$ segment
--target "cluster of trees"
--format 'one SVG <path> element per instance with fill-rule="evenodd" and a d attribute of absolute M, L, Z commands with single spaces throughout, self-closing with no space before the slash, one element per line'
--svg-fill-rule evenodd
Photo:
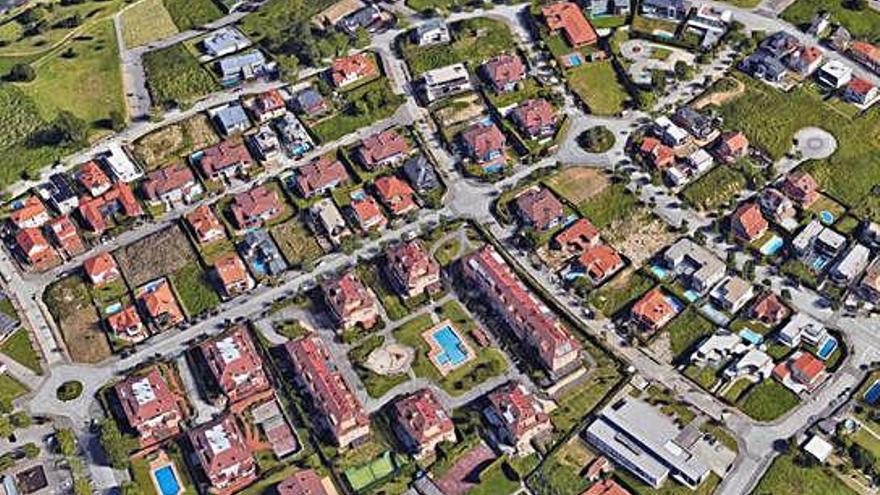
<path fill-rule="evenodd" d="M 89 126 L 87 122 L 68 111 L 61 111 L 52 122 L 42 129 L 31 135 L 29 139 L 31 145 L 38 146 L 54 146 L 83 147 L 88 144 Z"/>

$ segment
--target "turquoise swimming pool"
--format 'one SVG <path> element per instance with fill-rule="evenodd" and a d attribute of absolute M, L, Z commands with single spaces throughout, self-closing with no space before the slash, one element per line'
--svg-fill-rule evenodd
<path fill-rule="evenodd" d="M 767 256 L 772 256 L 776 254 L 782 248 L 784 244 L 784 240 L 780 237 L 775 235 L 760 247 L 760 251 L 762 255 Z"/>
<path fill-rule="evenodd" d="M 161 491 L 161 495 L 178 495 L 180 491 L 180 486 L 173 468 L 171 464 L 167 464 L 153 471 L 153 474 L 158 485 Z"/>
<path fill-rule="evenodd" d="M 455 367 L 467 360 L 468 353 L 461 339 L 455 330 L 451 326 L 447 325 L 432 333 L 432 338 L 443 351 L 435 356 L 438 363 L 444 366 L 449 365 Z"/>
<path fill-rule="evenodd" d="M 819 214 L 820 221 L 825 225 L 829 225 L 833 224 L 835 220 L 835 216 L 831 212 L 826 210 L 822 210 Z"/>

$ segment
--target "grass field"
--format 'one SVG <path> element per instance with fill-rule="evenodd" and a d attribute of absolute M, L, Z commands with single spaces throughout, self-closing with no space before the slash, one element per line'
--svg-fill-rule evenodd
<path fill-rule="evenodd" d="M 4 354 L 38 374 L 42 374 L 42 369 L 39 358 L 30 340 L 27 329 L 19 329 L 12 334 L 0 347 L 0 351 Z"/>
<path fill-rule="evenodd" d="M 635 212 L 639 207 L 638 198 L 627 190 L 625 183 L 614 183 L 605 189 L 577 205 L 578 212 L 589 219 L 598 229 L 603 229 L 616 221 L 632 217 Z"/>
<path fill-rule="evenodd" d="M 413 76 L 417 76 L 428 70 L 434 69 L 460 62 L 467 62 L 475 66 L 495 55 L 511 50 L 516 46 L 513 37 L 509 29 L 503 22 L 486 18 L 475 18 L 450 24 L 450 31 L 453 41 L 447 45 L 438 45 L 430 47 L 418 47 L 407 40 L 403 42 L 402 50 Z"/>
<path fill-rule="evenodd" d="M 792 392 L 774 380 L 768 379 L 748 390 L 750 391 L 740 401 L 740 409 L 749 416 L 759 421 L 771 421 L 780 417 L 799 403 L 798 397 Z"/>
<path fill-rule="evenodd" d="M 565 70 L 565 76 L 571 89 L 588 107 L 591 113 L 599 115 L 614 115 L 620 112 L 629 98 L 628 94 L 619 81 L 611 61 L 601 61 L 586 64 L 576 68 Z"/>
<path fill-rule="evenodd" d="M 808 26 L 813 16 L 820 11 L 825 11 L 831 13 L 831 22 L 843 25 L 857 38 L 863 38 L 876 43 L 880 37 L 880 13 L 869 7 L 862 10 L 847 9 L 843 1 L 835 0 L 798 0 L 782 12 L 781 18 L 795 25 L 803 27 Z"/>
<path fill-rule="evenodd" d="M 191 53 L 182 45 L 178 44 L 170 47 L 150 52 L 144 55 L 144 65 L 147 76 L 149 90 L 156 104 L 169 106 L 174 105 L 186 105 L 195 101 L 218 88 L 217 84 L 209 72 L 201 66 Z"/>
<path fill-rule="evenodd" d="M 166 9 L 162 0 L 141 0 L 125 10 L 121 19 L 123 26 L 123 38 L 126 47 L 137 47 L 176 34 L 178 29 L 169 13 Z"/>
<path fill-rule="evenodd" d="M 638 480 L 624 470 L 617 470 L 615 476 L 622 485 L 629 490 L 634 495 L 712 495 L 722 480 L 716 473 L 710 473 L 706 480 L 698 487 L 693 490 L 669 478 L 662 487 L 658 489 L 654 489 Z M 792 492 L 777 492 L 779 495 Z"/>
<path fill-rule="evenodd" d="M 173 22 L 179 30 L 184 31 L 206 24 L 218 19 L 223 16 L 223 12 L 213 0 L 164 0 L 164 6 Z"/>
<path fill-rule="evenodd" d="M 604 351 L 588 344 L 586 348 L 594 360 L 586 378 L 582 380 L 573 388 L 557 399 L 558 407 L 550 413 L 551 421 L 556 429 L 562 432 L 567 432 L 579 425 L 587 414 L 595 409 L 612 389 L 618 384 L 622 377 L 621 373 L 616 362 L 603 353 Z"/>
<path fill-rule="evenodd" d="M 214 130 L 208 116 L 204 114 L 196 114 L 196 115 L 170 125 L 165 126 L 145 135 L 134 142 L 132 149 L 134 157 L 144 165 L 147 170 L 152 170 L 184 161 L 191 153 L 218 143 L 220 139 Z"/>
<path fill-rule="evenodd" d="M 301 267 L 305 264 L 310 264 L 319 258 L 323 253 L 314 236 L 298 218 L 293 218 L 285 222 L 276 226 L 271 229 L 271 235 L 288 264 L 292 267 Z"/>
<path fill-rule="evenodd" d="M 29 390 L 22 384 L 7 374 L 0 375 L 0 401 L 9 402 L 24 394 Z"/>
<path fill-rule="evenodd" d="M 679 360 L 686 356 L 682 355 L 701 339 L 713 333 L 715 329 L 715 325 L 711 322 L 700 315 L 693 307 L 690 307 L 674 319 L 663 330 L 669 334 L 671 349 L 675 360 Z"/>
<path fill-rule="evenodd" d="M 738 192 L 746 186 L 746 179 L 739 171 L 729 166 L 721 164 L 717 166 L 704 175 L 688 185 L 682 190 L 681 195 L 692 205 L 704 211 L 715 210 L 733 200 Z"/>
<path fill-rule="evenodd" d="M 189 317 L 201 314 L 218 306 L 221 302 L 218 294 L 212 286 L 208 278 L 208 273 L 203 270 L 199 263 L 194 261 L 187 264 L 174 272 L 170 275 L 171 282 L 180 299 L 181 304 Z"/>
<path fill-rule="evenodd" d="M 777 91 L 747 77 L 738 75 L 746 88 L 744 93 L 728 101 L 719 108 L 719 113 L 728 127 L 744 131 L 752 144 L 765 150 L 775 159 L 779 159 L 790 149 L 795 132 L 803 127 L 814 126 L 821 127 L 834 135 L 838 143 L 837 151 L 828 159 L 807 162 L 804 166 L 806 170 L 812 173 L 824 189 L 851 209 L 856 208 L 868 200 L 872 187 L 880 182 L 880 141 L 863 137 L 880 135 L 880 114 L 876 108 L 854 119 L 850 119 L 829 110 L 814 90 L 801 87 L 787 93 Z"/>
<path fill-rule="evenodd" d="M 125 0 L 85 0 L 74 2 L 52 2 L 51 9 L 41 5 L 35 13 L 41 20 L 43 27 L 39 32 L 26 32 L 26 16 L 17 16 L 3 25 L 3 37 L 6 42 L 0 49 L 0 57 L 11 55 L 17 56 L 26 55 L 41 55 L 53 50 L 74 35 L 89 30 L 95 24 L 107 20 L 125 4 Z"/>
<path fill-rule="evenodd" d="M 44 294 L 44 300 L 59 327 L 70 357 L 75 362 L 96 363 L 110 356 L 111 352 L 109 343 L 103 330 L 96 310 L 91 301 L 88 289 L 82 279 L 76 275 L 71 275 L 50 285 Z"/>
<path fill-rule="evenodd" d="M 311 129 L 322 142 L 332 141 L 364 127 L 392 116 L 397 109 L 403 102 L 403 97 L 394 93 L 391 88 L 387 79 L 381 78 L 344 93 L 346 102 L 343 109 L 334 115 L 315 124 Z M 358 110 L 360 106 L 364 111 Z"/>
<path fill-rule="evenodd" d="M 830 471 L 830 468 L 819 466 L 805 468 L 796 464 L 793 455 L 787 454 L 776 458 L 757 486 L 753 493 L 755 495 L 795 494 L 802 495 L 853 495 L 857 493 L 848 487 Z"/>
<path fill-rule="evenodd" d="M 655 285 L 653 279 L 633 269 L 629 269 L 622 272 L 600 288 L 590 294 L 589 302 L 605 316 L 610 317 L 616 314 L 626 306 L 644 294 Z"/>

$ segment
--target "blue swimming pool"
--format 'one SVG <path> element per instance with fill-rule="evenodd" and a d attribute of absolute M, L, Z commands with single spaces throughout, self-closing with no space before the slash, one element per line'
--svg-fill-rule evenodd
<path fill-rule="evenodd" d="M 751 344 L 758 345 L 762 344 L 764 339 L 762 335 L 750 329 L 746 328 L 740 331 L 739 336 Z"/>
<path fill-rule="evenodd" d="M 168 464 L 154 471 L 154 476 L 161 491 L 161 495 L 177 495 L 180 491 L 180 486 L 173 469 L 171 465 Z"/>
<path fill-rule="evenodd" d="M 812 263 L 812 267 L 814 271 L 820 271 L 826 266 L 830 259 L 820 256 L 816 258 Z"/>
<path fill-rule="evenodd" d="M 761 254 L 767 256 L 773 256 L 784 246 L 784 241 L 781 237 L 773 235 L 775 236 L 773 237 L 762 245 L 760 249 Z"/>
<path fill-rule="evenodd" d="M 817 355 L 822 361 L 827 360 L 836 349 L 838 344 L 837 340 L 833 337 L 829 337 L 823 344 Z"/>
<path fill-rule="evenodd" d="M 669 270 L 657 265 L 651 265 L 650 268 L 651 273 L 659 279 L 664 281 L 669 275 Z"/>
<path fill-rule="evenodd" d="M 461 339 L 452 327 L 447 325 L 434 332 L 432 336 L 443 351 L 436 358 L 437 362 L 442 365 L 447 365 L 456 366 L 462 363 L 469 357 Z"/>
<path fill-rule="evenodd" d="M 864 396 L 864 401 L 870 405 L 874 405 L 880 398 L 880 380 L 876 380 L 867 391 Z"/>
<path fill-rule="evenodd" d="M 819 214 L 820 221 L 825 224 L 829 225 L 835 222 L 835 216 L 831 212 L 826 210 L 822 210 Z"/>
<path fill-rule="evenodd" d="M 568 59 L 570 67 L 576 67 L 580 66 L 582 62 L 580 56 L 576 54 L 571 54 L 573 55 L 569 55 Z"/>
<path fill-rule="evenodd" d="M 686 290 L 684 293 L 685 298 L 689 300 L 687 301 L 693 302 L 699 299 L 701 295 L 697 292 L 692 290 Z"/>

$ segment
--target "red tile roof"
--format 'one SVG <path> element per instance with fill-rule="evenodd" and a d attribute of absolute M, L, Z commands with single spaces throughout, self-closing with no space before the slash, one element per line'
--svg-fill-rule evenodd
<path fill-rule="evenodd" d="M 363 229 L 381 227 L 387 224 L 387 220 L 381 210 L 376 200 L 372 197 L 365 194 L 361 199 L 352 199 L 351 206 L 360 224 Z"/>
<path fill-rule="evenodd" d="M 278 495 L 329 495 L 326 490 L 317 473 L 311 469 L 305 469 L 295 473 L 278 484 L 276 488 Z"/>
<path fill-rule="evenodd" d="M 201 352 L 216 383 L 230 402 L 234 403 L 268 389 L 270 385 L 263 368 L 262 362 L 247 331 L 244 327 L 239 326 L 200 345 Z"/>
<path fill-rule="evenodd" d="M 249 279 L 249 275 L 243 262 L 236 253 L 231 253 L 216 260 L 214 264 L 214 268 L 222 285 L 228 292 L 230 288 L 238 286 L 240 284 L 246 284 Z"/>
<path fill-rule="evenodd" d="M 311 196 L 316 192 L 324 189 L 333 185 L 338 185 L 349 182 L 350 178 L 344 166 L 340 161 L 328 156 L 323 156 L 314 160 L 307 164 L 296 169 L 296 182 L 302 194 L 307 198 Z"/>
<path fill-rule="evenodd" d="M 252 166 L 254 161 L 244 144 L 230 141 L 224 141 L 216 145 L 208 148 L 202 151 L 202 156 L 198 163 L 202 173 L 205 177 L 212 178 L 224 171 L 226 169 L 241 166 L 245 168 Z"/>
<path fill-rule="evenodd" d="M 571 45 L 575 47 L 579 47 L 597 42 L 597 35 L 591 24 L 587 21 L 578 5 L 572 2 L 560 2 L 543 8 L 543 14 L 551 32 L 562 30 L 566 38 Z"/>
<path fill-rule="evenodd" d="M 147 313 L 159 326 L 166 327 L 173 326 L 183 321 L 184 317 L 181 309 L 176 300 L 167 279 L 163 281 L 153 288 L 152 292 L 146 292 L 140 296 L 141 301 Z"/>
<path fill-rule="evenodd" d="M 19 230 L 16 234 L 16 242 L 19 248 L 26 257 L 29 264 L 35 268 L 40 269 L 47 267 L 50 263 L 54 262 L 56 258 L 55 252 L 53 251 L 41 232 L 39 228 L 27 228 Z"/>
<path fill-rule="evenodd" d="M 539 134 L 545 129 L 555 127 L 557 120 L 556 112 L 553 106 L 544 98 L 537 98 L 524 101 L 513 110 L 513 117 L 520 127 L 528 134 L 534 136 Z"/>
<path fill-rule="evenodd" d="M 254 106 L 257 114 L 271 113 L 286 108 L 286 103 L 278 89 L 272 89 L 270 90 L 256 95 L 254 102 Z"/>
<path fill-rule="evenodd" d="M 416 239 L 410 241 L 389 245 L 386 249 L 386 259 L 388 268 L 405 287 L 417 286 L 419 281 L 428 278 L 435 278 L 439 276 L 440 269 L 439 265 L 424 246 L 420 240 Z"/>
<path fill-rule="evenodd" d="M 773 293 L 768 291 L 757 300 L 753 306 L 751 311 L 752 317 L 762 322 L 773 325 L 777 324 L 786 318 L 790 313 L 790 309 Z"/>
<path fill-rule="evenodd" d="M 808 382 L 813 382 L 825 369 L 825 363 L 808 352 L 803 352 L 798 358 L 793 361 L 790 365 L 792 372 L 796 372 L 802 377 L 806 378 Z"/>
<path fill-rule="evenodd" d="M 656 329 L 663 325 L 672 317 L 676 314 L 676 310 L 661 289 L 657 287 L 648 292 L 638 301 L 633 306 L 631 311 L 633 316 L 644 324 L 649 325 L 652 329 Z"/>
<path fill-rule="evenodd" d="M 548 188 L 539 187 L 529 189 L 517 197 L 515 203 L 518 211 L 526 223 L 541 231 L 545 231 L 551 228 L 562 219 L 564 213 L 562 204 Z"/>
<path fill-rule="evenodd" d="M 186 216 L 187 221 L 194 232 L 199 242 L 210 242 L 215 236 L 219 238 L 225 236 L 221 223 L 208 205 L 202 204 Z"/>
<path fill-rule="evenodd" d="M 150 172 L 145 179 L 142 186 L 145 197 L 149 200 L 154 201 L 159 200 L 164 195 L 195 182 L 195 177 L 191 170 L 186 165 L 172 165 L 161 169 Z"/>
<path fill-rule="evenodd" d="M 416 444 L 421 445 L 442 437 L 455 430 L 452 420 L 432 391 L 428 389 L 422 389 L 410 395 L 395 401 L 393 405 L 393 420 Z"/>
<path fill-rule="evenodd" d="M 675 158 L 674 151 L 667 146 L 662 144 L 659 139 L 652 137 L 647 137 L 641 142 L 640 151 L 642 154 L 651 158 L 653 166 L 658 169 L 664 169 L 673 163 Z"/>
<path fill-rule="evenodd" d="M 349 430 L 369 425 L 369 419 L 361 404 L 341 374 L 333 365 L 333 361 L 323 342 L 317 336 L 309 335 L 286 343 L 285 348 L 301 383 L 306 387 L 314 405 L 326 418 L 327 424 L 337 439 L 347 434 Z"/>
<path fill-rule="evenodd" d="M 89 258 L 83 262 L 83 269 L 90 280 L 94 283 L 104 282 L 115 279 L 119 276 L 119 270 L 114 258 L 109 252 L 104 252 Z"/>
<path fill-rule="evenodd" d="M 514 54 L 500 54 L 487 61 L 482 67 L 485 73 L 492 82 L 496 89 L 501 89 L 510 84 L 523 80 L 526 76 L 526 72 L 525 67 L 520 57 Z"/>
<path fill-rule="evenodd" d="M 363 308 L 376 305 L 372 295 L 354 271 L 348 271 L 341 275 L 327 280 L 321 287 L 325 300 L 331 307 L 334 312 L 340 319 L 345 320 L 353 314 Z"/>
<path fill-rule="evenodd" d="M 573 248 L 578 251 L 582 251 L 597 244 L 600 237 L 598 229 L 586 218 L 580 218 L 572 223 L 558 234 L 554 237 L 555 242 L 563 249 Z"/>
<path fill-rule="evenodd" d="M 116 183 L 107 191 L 99 197 L 91 198 L 81 198 L 78 211 L 91 230 L 99 234 L 104 232 L 107 228 L 105 217 L 108 211 L 117 207 L 121 209 L 122 214 L 128 217 L 135 217 L 143 215 L 143 211 L 128 183 Z"/>
<path fill-rule="evenodd" d="M 49 230 L 58 246 L 69 256 L 74 256 L 83 252 L 85 248 L 76 228 L 68 215 L 63 215 L 49 222 Z"/>
<path fill-rule="evenodd" d="M 370 168 L 375 166 L 385 160 L 408 153 L 410 149 L 409 145 L 405 137 L 400 134 L 395 130 L 390 129 L 372 135 L 364 139 L 358 149 L 358 156 L 362 164 Z"/>
<path fill-rule="evenodd" d="M 591 278 L 596 281 L 600 281 L 605 279 L 624 265 L 623 259 L 619 255 L 612 247 L 603 244 L 589 249 L 579 256 L 578 262 L 586 271 Z"/>
<path fill-rule="evenodd" d="M 750 242 L 756 239 L 765 233 L 769 227 L 768 222 L 765 220 L 757 203 L 752 202 L 741 205 L 734 213 L 731 220 L 731 225 L 737 235 L 745 240 Z"/>
<path fill-rule="evenodd" d="M 387 207 L 396 215 L 403 215 L 413 210 L 418 208 L 413 198 L 414 192 L 410 186 L 402 180 L 394 176 L 386 176 L 378 178 L 374 182 L 374 187 L 380 200 Z"/>
<path fill-rule="evenodd" d="M 141 319 L 134 305 L 129 305 L 121 310 L 108 316 L 106 320 L 107 325 L 114 334 L 118 336 L 123 335 L 134 329 L 140 328 L 143 325 Z"/>
<path fill-rule="evenodd" d="M 549 416 L 543 410 L 540 404 L 532 393 L 528 391 L 522 383 L 514 381 L 500 387 L 489 393 L 487 398 L 495 414 L 503 423 L 504 428 L 517 440 L 536 427 L 545 427 L 550 424 Z"/>
<path fill-rule="evenodd" d="M 262 185 L 242 193 L 236 194 L 230 208 L 238 228 L 245 228 L 259 226 L 266 222 L 276 218 L 284 212 L 284 207 L 276 190 Z"/>
<path fill-rule="evenodd" d="M 742 156 L 747 152 L 749 144 L 748 140 L 742 132 L 727 132 L 721 135 L 720 148 L 725 156 L 733 158 Z"/>
<path fill-rule="evenodd" d="M 596 482 L 580 495 L 632 495 L 629 491 L 625 489 L 612 479 L 606 479 Z"/>
<path fill-rule="evenodd" d="M 233 414 L 228 414 L 196 428 L 189 433 L 190 441 L 202 467 L 212 485 L 218 488 L 234 486 L 238 489 L 256 479 L 255 461 Z"/>
<path fill-rule="evenodd" d="M 847 87 L 848 90 L 861 96 L 867 96 L 875 87 L 872 83 L 864 79 L 857 77 L 853 77 L 848 84 Z"/>
<path fill-rule="evenodd" d="M 129 425 L 144 436 L 154 436 L 157 440 L 164 437 L 167 432 L 150 423 L 162 417 L 179 420 L 183 417 L 178 403 L 179 397 L 173 393 L 157 367 L 151 367 L 148 373 L 130 376 L 114 386 L 114 391 Z"/>
<path fill-rule="evenodd" d="M 89 161 L 80 168 L 76 174 L 77 180 L 90 191 L 98 190 L 111 184 L 111 180 L 95 161 Z"/>
<path fill-rule="evenodd" d="M 880 64 L 880 47 L 861 41 L 854 41 L 851 46 L 850 49 L 856 57 L 871 65 L 875 65 Z"/>
<path fill-rule="evenodd" d="M 9 218 L 17 228 L 22 228 L 26 226 L 34 227 L 38 226 L 43 222 L 35 222 L 41 216 L 48 218 L 48 213 L 42 202 L 36 196 L 30 195 L 23 203 L 20 207 L 11 212 Z M 29 223 L 36 223 L 33 225 L 26 225 Z"/>
<path fill-rule="evenodd" d="M 477 123 L 470 127 L 462 133 L 462 140 L 471 151 L 474 158 L 478 160 L 482 160 L 484 156 L 491 152 L 502 152 L 505 146 L 506 140 L 504 135 L 494 123 L 487 124 Z"/>
<path fill-rule="evenodd" d="M 811 175 L 801 170 L 798 170 L 788 175 L 782 186 L 782 191 L 791 199 L 799 203 L 803 206 L 810 206 L 818 197 L 818 185 Z"/>
<path fill-rule="evenodd" d="M 372 56 L 365 53 L 360 53 L 355 55 L 339 58 L 333 61 L 331 69 L 331 79 L 336 86 L 344 85 L 349 77 L 356 76 L 355 80 L 373 76 L 379 73 Z"/>

